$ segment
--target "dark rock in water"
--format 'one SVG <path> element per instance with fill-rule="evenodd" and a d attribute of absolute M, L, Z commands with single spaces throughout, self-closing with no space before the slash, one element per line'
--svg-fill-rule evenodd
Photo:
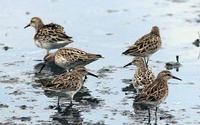
<path fill-rule="evenodd" d="M 132 84 L 132 79 L 122 79 L 122 82 L 126 84 Z"/>
<path fill-rule="evenodd" d="M 175 3 L 182 3 L 187 2 L 187 0 L 169 0 Z"/>
<path fill-rule="evenodd" d="M 15 120 L 28 121 L 32 120 L 31 119 L 31 117 L 19 117 L 13 116 L 12 119 Z"/>
<path fill-rule="evenodd" d="M 192 44 L 196 46 L 197 47 L 199 47 L 200 45 L 200 40 L 198 39 L 196 39 Z"/>
<path fill-rule="evenodd" d="M 21 117 L 21 121 L 30 121 L 31 119 L 31 117 Z"/>
<path fill-rule="evenodd" d="M 109 36 L 114 34 L 112 33 L 106 33 L 105 35 Z"/>
<path fill-rule="evenodd" d="M 5 104 L 0 104 L 0 108 L 8 108 L 9 106 Z"/>
<path fill-rule="evenodd" d="M 17 77 L 13 77 L 15 78 L 8 76 L 10 75 L 3 75 L 5 76 L 0 76 L 0 83 L 17 83 L 21 82 L 19 78 Z"/>
<path fill-rule="evenodd" d="M 113 73 L 117 70 L 115 66 L 106 66 L 108 67 L 104 67 L 98 70 L 97 72 L 99 77 L 102 78 L 109 76 L 106 74 L 109 73 Z"/>
<path fill-rule="evenodd" d="M 12 47 L 6 46 L 5 47 L 4 45 L 3 50 L 7 51 L 8 49 L 12 49 Z"/>
<path fill-rule="evenodd" d="M 118 10 L 112 10 L 110 9 L 106 11 L 109 13 L 115 13 L 120 11 Z"/>
<path fill-rule="evenodd" d="M 136 92 L 136 90 L 133 86 L 132 84 L 129 85 L 123 88 L 122 89 L 123 92 L 131 91 L 132 92 Z"/>
<path fill-rule="evenodd" d="M 11 95 L 21 95 L 26 94 L 22 91 L 20 90 L 16 90 L 8 94 Z"/>
<path fill-rule="evenodd" d="M 24 110 L 25 109 L 28 107 L 25 105 L 21 105 L 20 108 Z"/>
<path fill-rule="evenodd" d="M 55 107 L 53 105 L 49 105 L 49 109 L 53 109 Z"/>
<path fill-rule="evenodd" d="M 28 11 L 24 13 L 27 15 L 30 15 L 30 12 Z"/>

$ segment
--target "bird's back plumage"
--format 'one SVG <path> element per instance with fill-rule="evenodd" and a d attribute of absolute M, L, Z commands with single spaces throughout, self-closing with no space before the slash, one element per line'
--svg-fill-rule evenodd
<path fill-rule="evenodd" d="M 40 28 L 35 35 L 34 39 L 40 42 L 46 43 L 44 42 L 51 43 L 66 43 L 66 44 L 70 41 L 72 42 L 71 37 L 65 34 L 64 28 L 61 26 L 57 24 L 52 23 L 45 25 Z"/>
<path fill-rule="evenodd" d="M 142 90 L 142 92 L 135 97 L 135 102 L 138 103 L 145 103 L 149 104 L 148 103 L 153 105 L 155 102 L 155 106 L 156 105 L 160 103 L 167 97 L 168 93 L 168 86 L 166 81 L 162 81 L 161 79 L 157 79 L 151 84 L 150 84 Z"/>
<path fill-rule="evenodd" d="M 59 65 L 64 68 L 64 67 L 68 67 L 70 69 L 78 65 L 86 65 L 90 63 L 99 59 L 100 58 L 102 58 L 102 56 L 98 54 L 94 54 L 88 53 L 82 50 L 75 48 L 67 47 L 69 48 L 61 48 L 56 52 L 55 57 L 55 62 Z"/>
<path fill-rule="evenodd" d="M 161 46 L 161 39 L 159 31 L 159 28 L 155 26 L 153 27 L 152 28 L 152 29 L 150 33 L 146 34 L 140 38 L 131 46 L 125 51 L 121 54 L 127 55 L 136 56 L 144 57 L 147 57 L 152 54 L 159 50 Z"/>

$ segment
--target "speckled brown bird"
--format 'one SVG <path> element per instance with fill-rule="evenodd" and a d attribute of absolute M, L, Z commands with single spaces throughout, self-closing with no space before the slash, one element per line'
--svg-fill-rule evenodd
<path fill-rule="evenodd" d="M 134 88 L 136 89 L 137 93 L 140 93 L 143 89 L 144 88 L 150 84 L 153 84 L 151 83 L 155 80 L 155 76 L 154 74 L 151 70 L 147 68 L 144 61 L 142 57 L 135 57 L 132 62 L 131 62 L 124 66 L 125 67 L 126 67 L 130 65 L 134 65 L 138 68 L 135 71 L 134 76 L 132 82 Z"/>
<path fill-rule="evenodd" d="M 87 69 L 83 66 L 77 66 L 73 71 L 64 73 L 56 77 L 51 83 L 47 84 L 44 84 L 43 82 L 43 88 L 46 90 L 56 91 L 65 93 L 70 96 L 70 106 L 72 105 L 72 101 L 74 96 L 82 87 L 84 83 L 84 79 L 86 75 L 90 75 L 95 77 L 99 77 L 87 71 Z M 59 103 L 60 97 L 58 97 L 58 105 L 59 107 Z"/>
<path fill-rule="evenodd" d="M 149 56 L 158 51 L 161 47 L 161 39 L 159 29 L 157 26 L 153 26 L 150 33 L 147 34 L 143 36 L 139 39 L 131 46 L 125 51 L 121 54 L 135 56 L 144 57 L 146 65 L 147 65 L 149 60 Z"/>
<path fill-rule="evenodd" d="M 66 34 L 63 27 L 57 24 L 52 23 L 45 25 L 39 17 L 33 17 L 28 25 L 23 28 L 26 28 L 30 26 L 34 27 L 36 31 L 36 33 L 34 37 L 34 40 L 37 47 L 42 48 L 47 50 L 47 52 L 48 54 L 51 49 L 55 49 L 63 47 L 73 42 L 71 39 L 73 37 L 71 37 L 67 35 Z"/>
<path fill-rule="evenodd" d="M 90 63 L 99 59 L 99 58 L 103 58 L 100 54 L 96 54 L 88 53 L 82 50 L 75 48 L 67 47 L 69 48 L 62 48 L 58 49 L 55 53 L 51 53 L 47 54 L 44 58 L 44 61 L 47 62 L 54 61 L 56 65 L 57 65 L 67 70 L 68 71 L 79 65 L 83 65 L 84 66 Z M 41 72 L 45 65 L 46 64 L 44 64 L 39 72 Z"/>
<path fill-rule="evenodd" d="M 149 118 L 150 116 L 150 108 L 155 107 L 156 107 L 156 111 L 155 114 L 157 119 L 157 106 L 165 100 L 168 95 L 168 80 L 172 78 L 174 79 L 181 80 L 181 79 L 176 77 L 172 75 L 170 71 L 164 70 L 165 71 L 161 71 L 157 76 L 157 77 L 152 84 L 150 84 L 143 89 L 140 94 L 138 94 L 135 98 L 134 104 L 136 105 L 139 104 L 145 105 L 149 107 L 148 109 L 149 113 Z"/>

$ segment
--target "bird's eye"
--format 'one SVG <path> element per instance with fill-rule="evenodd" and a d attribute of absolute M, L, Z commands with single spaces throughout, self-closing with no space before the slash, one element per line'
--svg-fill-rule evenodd
<path fill-rule="evenodd" d="M 171 74 L 167 74 L 167 76 L 171 76 Z"/>

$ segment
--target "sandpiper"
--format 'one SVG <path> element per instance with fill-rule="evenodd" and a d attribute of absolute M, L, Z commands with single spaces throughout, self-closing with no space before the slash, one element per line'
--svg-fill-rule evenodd
<path fill-rule="evenodd" d="M 149 121 L 151 116 L 150 112 L 150 108 L 155 107 L 156 107 L 155 116 L 157 119 L 157 111 L 158 107 L 157 106 L 165 100 L 168 95 L 168 80 L 172 78 L 174 79 L 181 80 L 181 79 L 172 75 L 170 71 L 164 70 L 157 75 L 157 77 L 152 84 L 150 84 L 143 89 L 140 94 L 138 94 L 135 98 L 134 104 L 136 105 L 139 104 L 144 105 L 148 107 Z"/>
<path fill-rule="evenodd" d="M 94 74 L 87 71 L 85 67 L 80 65 L 80 66 L 75 67 L 75 69 L 73 71 L 64 73 L 56 77 L 51 83 L 47 84 L 42 83 L 43 85 L 44 90 L 48 90 L 53 91 L 66 93 L 70 98 L 70 106 L 72 106 L 72 101 L 74 96 L 82 87 L 84 83 L 84 78 L 86 75 L 90 75 L 98 78 L 98 76 Z M 61 106 L 59 105 L 60 97 L 58 97 L 57 107 Z"/>
<path fill-rule="evenodd" d="M 137 68 L 134 75 L 132 82 L 134 88 L 136 89 L 137 93 L 140 93 L 142 90 L 144 88 L 150 84 L 155 80 L 155 76 L 153 72 L 149 69 L 146 66 L 144 61 L 142 57 L 135 57 L 132 62 L 131 62 L 124 66 L 125 67 L 129 66 L 130 65 L 135 65 Z"/>
<path fill-rule="evenodd" d="M 52 23 L 45 25 L 39 17 L 33 17 L 28 25 L 23 28 L 26 28 L 30 26 L 34 27 L 36 31 L 36 33 L 34 37 L 34 40 L 37 47 L 42 48 L 47 50 L 47 52 L 48 54 L 51 49 L 55 49 L 63 47 L 73 42 L 71 39 L 73 37 L 66 35 L 63 27 L 57 24 Z"/>
<path fill-rule="evenodd" d="M 139 39 L 131 46 L 125 51 L 121 54 L 135 56 L 144 57 L 144 59 L 147 66 L 149 60 L 149 56 L 156 52 L 160 49 L 161 45 L 161 39 L 159 29 L 157 26 L 153 26 L 150 33 L 147 34 L 143 36 Z"/>
<path fill-rule="evenodd" d="M 96 54 L 88 53 L 82 50 L 75 48 L 67 47 L 69 48 L 62 48 L 58 49 L 55 53 L 51 53 L 47 54 L 44 58 L 45 63 L 44 64 L 41 68 L 39 72 L 40 73 L 45 66 L 47 62 L 54 61 L 56 65 L 57 65 L 65 69 L 68 71 L 79 65 L 83 65 L 84 66 L 90 63 L 99 59 L 99 58 L 103 58 L 100 54 Z"/>

